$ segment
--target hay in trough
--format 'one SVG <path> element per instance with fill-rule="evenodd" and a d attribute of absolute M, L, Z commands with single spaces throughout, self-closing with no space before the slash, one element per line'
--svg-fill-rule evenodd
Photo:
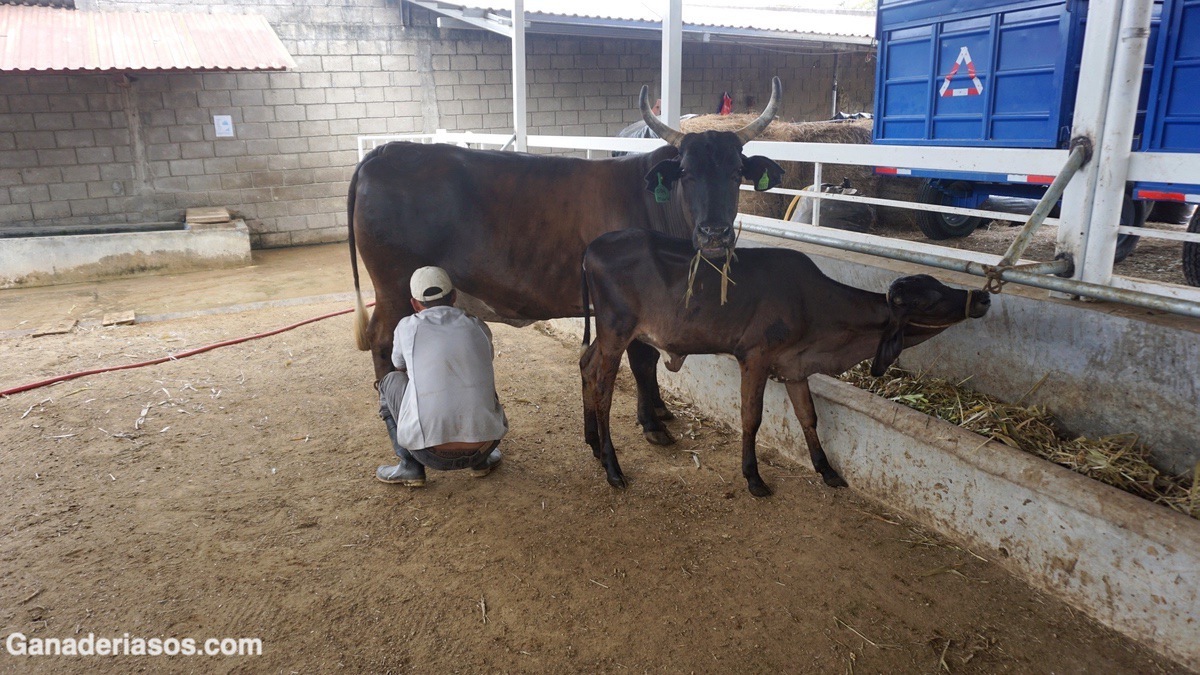
<path fill-rule="evenodd" d="M 871 140 L 872 120 L 801 122 L 785 122 L 775 119 L 756 140 L 790 142 L 870 144 Z M 849 178 L 853 186 L 866 196 L 914 201 L 918 181 L 890 176 L 876 176 L 871 167 L 849 165 L 825 164 L 821 174 L 824 183 L 840 184 L 844 178 Z M 756 119 L 756 114 L 716 115 L 709 114 L 683 120 L 680 124 L 682 131 L 689 133 L 705 131 L 736 131 Z M 742 192 L 739 210 L 745 213 L 783 219 L 792 196 L 752 192 Z M 781 187 L 800 190 L 813 183 L 813 164 L 806 162 L 779 162 L 785 171 Z M 909 211 L 884 207 L 878 210 L 880 228 L 910 228 L 915 226 Z"/>
<path fill-rule="evenodd" d="M 867 366 L 861 364 L 841 376 L 842 380 L 883 397 L 1013 447 L 1033 454 L 1087 476 L 1195 518 L 1200 518 L 1200 481 L 1189 475 L 1172 476 L 1163 473 L 1149 463 L 1150 451 L 1134 434 L 1118 434 L 1095 439 L 1066 433 L 1052 416 L 1042 407 L 1007 403 L 956 385 L 944 379 L 926 377 L 893 367 L 880 377 L 871 377 Z"/>

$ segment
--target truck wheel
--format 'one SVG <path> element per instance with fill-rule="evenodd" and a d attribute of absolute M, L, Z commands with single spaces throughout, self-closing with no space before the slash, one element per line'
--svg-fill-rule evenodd
<path fill-rule="evenodd" d="M 1200 243 L 1194 242 L 1185 242 L 1183 246 L 1183 256 L 1182 265 L 1186 282 L 1192 286 L 1200 287 Z M 1200 208 L 1193 215 L 1187 228 L 1188 233 L 1200 233 Z"/>
<path fill-rule="evenodd" d="M 1140 201 L 1134 201 L 1131 196 L 1127 195 L 1123 203 L 1120 221 L 1120 226 L 1137 227 L 1143 227 L 1154 202 Z M 1139 240 L 1138 235 L 1119 234 L 1114 257 L 1114 263 L 1119 263 L 1126 259 L 1135 249 Z"/>
<path fill-rule="evenodd" d="M 916 211 L 916 221 L 919 228 L 929 239 L 938 240 L 964 237 L 970 234 L 983 223 L 983 219 L 978 217 L 923 211 Z M 927 180 L 921 183 L 916 198 L 919 203 L 939 205 L 948 205 L 949 192 L 970 191 L 969 184 L 962 182 L 951 183 L 944 191 L 933 186 L 931 181 Z"/>

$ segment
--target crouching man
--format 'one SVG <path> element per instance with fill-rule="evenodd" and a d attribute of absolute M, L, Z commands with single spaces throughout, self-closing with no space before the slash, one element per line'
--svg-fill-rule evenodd
<path fill-rule="evenodd" d="M 437 267 L 424 267 L 415 271 L 410 279 L 411 303 L 416 313 L 402 319 L 395 328 L 392 357 L 395 370 L 379 381 L 380 415 L 387 427 L 399 464 L 379 467 L 375 476 L 382 482 L 421 488 L 426 482 L 426 468 L 445 470 L 469 469 L 474 477 L 486 476 L 502 459 L 497 447 L 509 426 L 495 390 L 492 335 L 484 322 L 453 306 L 457 295 L 445 270 Z"/>

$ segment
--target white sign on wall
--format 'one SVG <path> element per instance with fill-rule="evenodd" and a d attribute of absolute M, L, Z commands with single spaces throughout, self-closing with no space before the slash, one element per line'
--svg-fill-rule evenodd
<path fill-rule="evenodd" d="M 215 134 L 217 138 L 226 137 L 234 137 L 234 131 L 232 119 L 230 115 L 214 115 L 213 119 L 215 128 Z"/>

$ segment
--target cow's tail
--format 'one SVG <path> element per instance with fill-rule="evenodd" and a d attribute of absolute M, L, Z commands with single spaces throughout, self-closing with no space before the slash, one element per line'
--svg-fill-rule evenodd
<path fill-rule="evenodd" d="M 348 220 L 348 238 L 355 292 L 354 337 L 357 348 L 361 351 L 369 351 L 371 346 L 368 334 L 368 325 L 369 317 L 362 299 L 355 241 L 355 231 L 354 222 L 356 193 L 359 174 L 368 157 L 356 167 L 350 182 L 347 202 Z"/>
<path fill-rule="evenodd" d="M 590 304 L 588 278 L 586 266 L 586 261 L 581 266 L 581 292 L 583 311 L 583 333 L 582 348 L 588 347 L 590 343 Z"/>

